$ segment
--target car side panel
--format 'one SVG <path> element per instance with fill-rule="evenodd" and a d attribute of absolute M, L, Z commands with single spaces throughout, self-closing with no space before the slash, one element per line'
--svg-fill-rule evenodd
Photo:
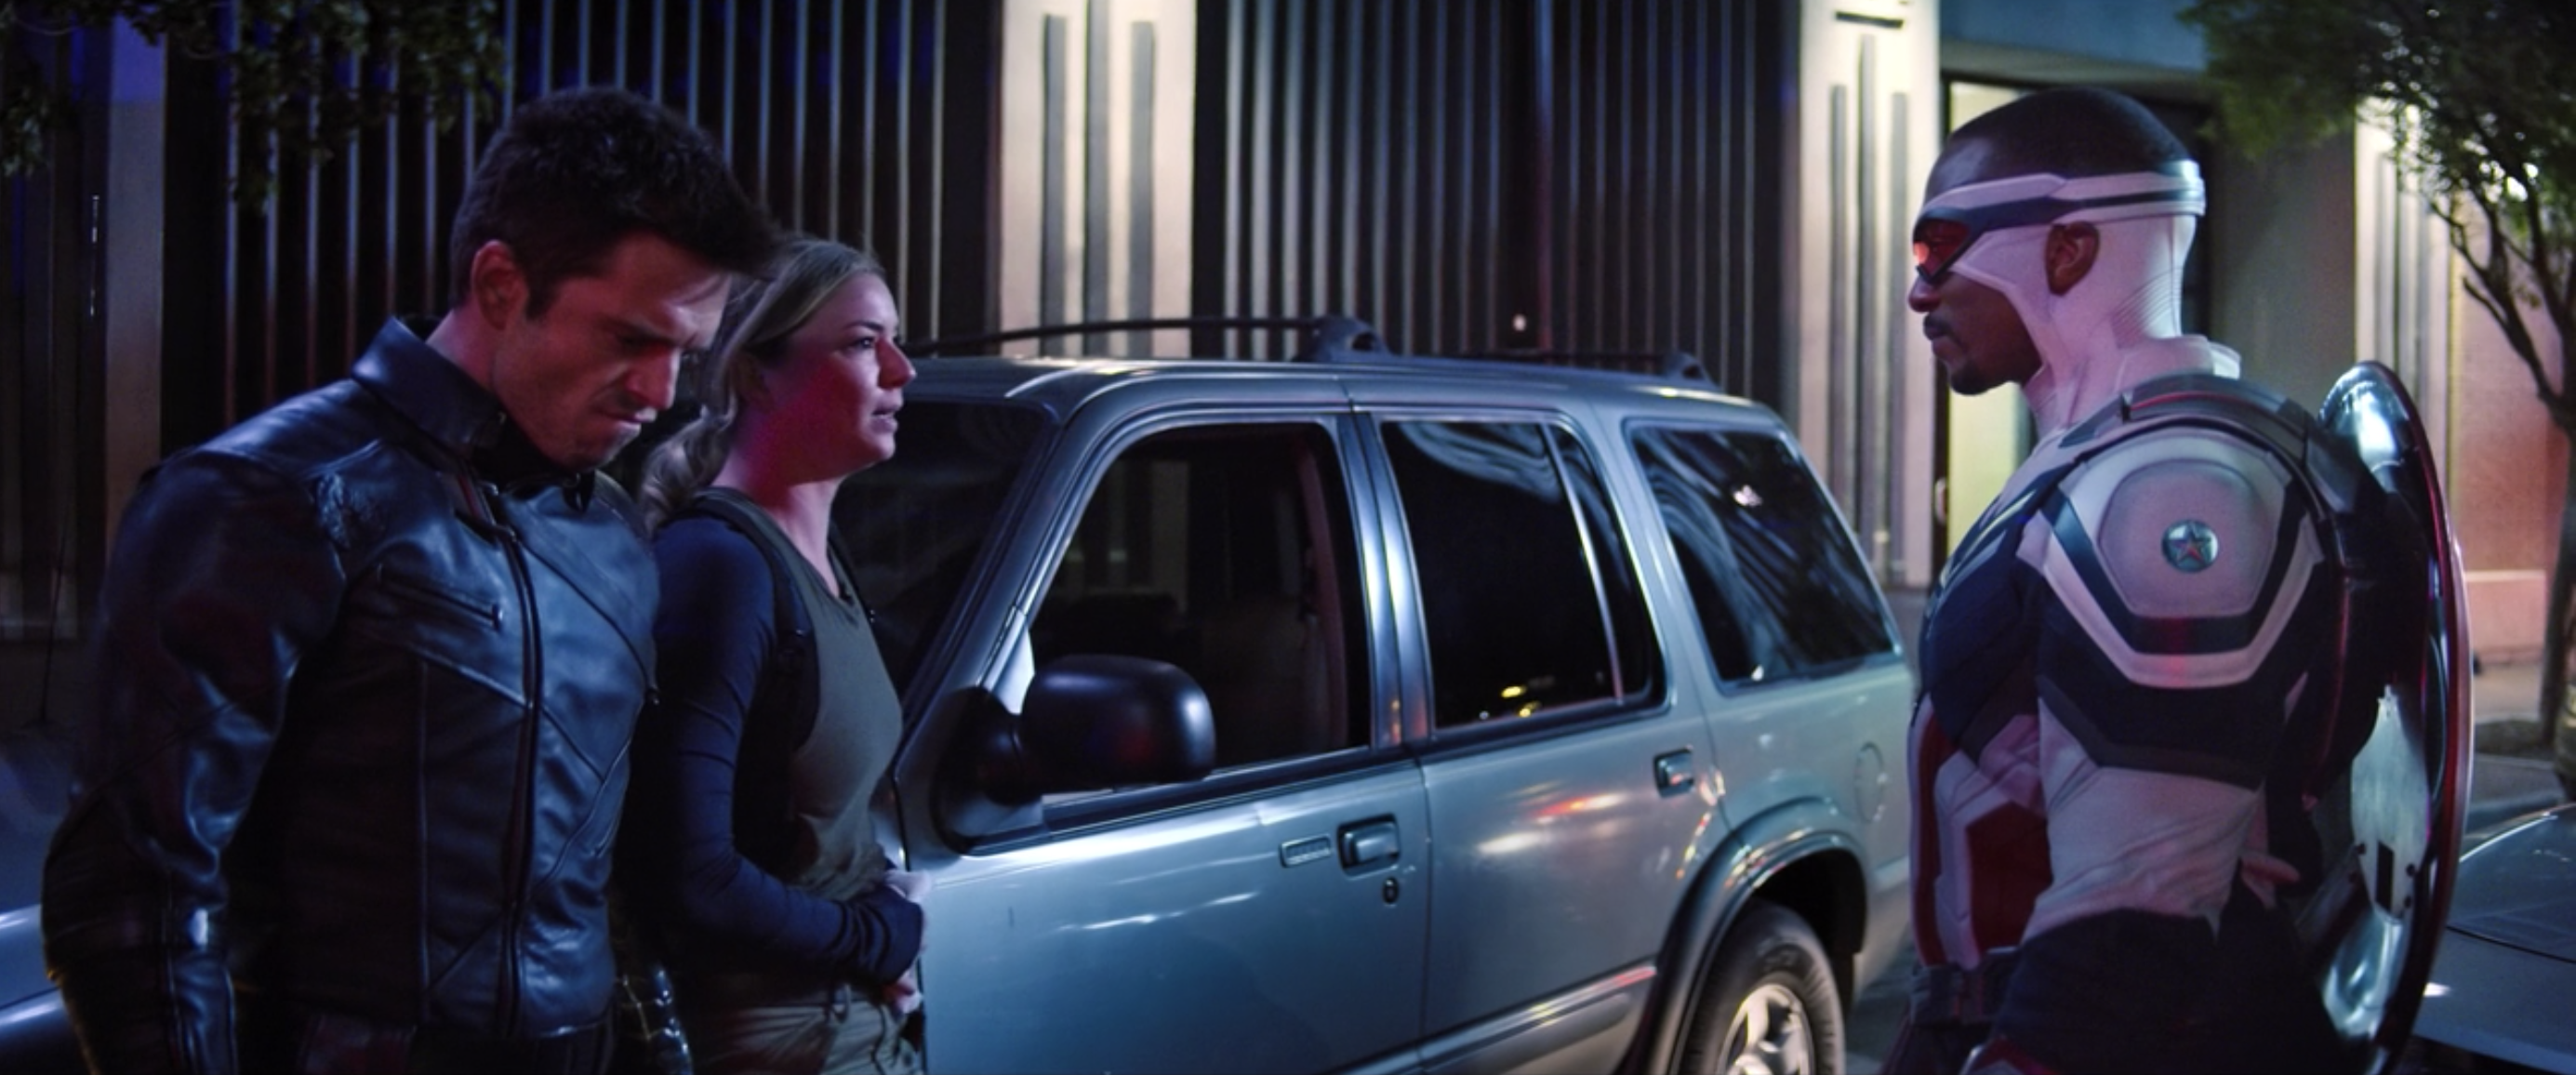
<path fill-rule="evenodd" d="M 1424 1027 L 1431 1035 L 1525 1004 L 1545 1002 L 1627 966 L 1652 963 L 1698 860 L 1698 842 L 1717 818 L 1717 797 L 1705 726 L 1689 713 L 1666 712 L 1639 719 L 1610 718 L 1556 735 L 1425 757 L 1424 774 L 1435 838 L 1430 968 Z M 1675 755 L 1693 774 L 1688 786 L 1658 790 L 1657 759 Z"/>
<path fill-rule="evenodd" d="M 1431 848 L 1415 771 L 1397 764 L 1312 786 L 1053 839 L 1036 846 L 964 857 L 939 870 L 926 944 L 922 986 L 929 1000 L 930 1054 L 941 1070 L 1174 1072 L 1335 1069 L 1407 1047 L 1417 1034 L 1425 900 L 1420 882 Z M 1297 851 L 1378 822 L 1399 840 L 1394 858 L 1347 869 L 1336 850 L 1308 860 Z"/>
<path fill-rule="evenodd" d="M 1724 774 L 1728 816 L 1738 824 L 1796 802 L 1821 804 L 1865 854 L 1864 871 L 1890 892 L 1903 889 L 1911 811 L 1903 788 L 1904 722 L 1889 715 L 1903 713 L 1911 703 L 1913 681 L 1901 659 L 1890 656 L 1872 666 L 1827 679 L 1778 683 L 1739 689 L 1712 707 L 1711 722 L 1717 768 Z"/>

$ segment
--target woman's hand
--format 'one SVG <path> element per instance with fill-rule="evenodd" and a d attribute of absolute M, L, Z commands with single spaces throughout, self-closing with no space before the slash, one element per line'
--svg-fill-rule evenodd
<path fill-rule="evenodd" d="M 881 1005 L 893 1009 L 899 1018 L 908 1017 L 922 1006 L 923 999 L 918 980 L 918 964 L 913 968 L 908 970 L 897 980 L 882 987 L 879 992 L 878 1000 Z"/>
<path fill-rule="evenodd" d="M 884 876 L 882 883 L 910 901 L 919 904 L 931 889 L 933 882 L 929 874 L 890 868 Z"/>
<path fill-rule="evenodd" d="M 880 1003 L 894 1010 L 899 1017 L 908 1017 L 922 1006 L 923 1000 L 918 978 L 918 962 L 896 980 L 881 987 L 878 998 Z M 919 904 L 934 885 L 929 874 L 900 870 L 888 870 L 882 883 L 910 902 Z"/>

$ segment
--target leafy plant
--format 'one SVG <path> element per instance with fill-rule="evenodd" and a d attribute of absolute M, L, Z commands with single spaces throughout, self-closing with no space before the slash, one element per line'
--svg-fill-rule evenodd
<path fill-rule="evenodd" d="M 510 71 L 498 0 L 18 0 L 0 3 L 0 64 L 7 64 L 0 104 L 0 178 L 27 175 L 49 166 L 48 138 L 70 112 L 63 74 L 35 62 L 23 39 L 106 29 L 121 19 L 148 41 L 218 65 L 239 151 L 231 190 L 245 204 L 266 205 L 279 169 L 329 159 L 360 132 L 380 124 L 409 102 L 445 131 L 475 107 L 489 108 L 506 92 Z"/>
<path fill-rule="evenodd" d="M 2532 376 L 2538 395 L 2561 434 L 2576 439 L 2576 216 L 2576 17 L 2567 0 L 2197 0 L 2181 16 L 2204 32 L 2223 139 L 2254 153 L 2347 130 L 2360 117 L 2376 118 L 2394 133 L 2401 165 L 2419 180 L 2448 225 L 2450 243 L 2467 269 L 2465 290 L 2493 317 Z M 2576 466 L 2571 466 L 2555 563 L 2550 577 L 2540 707 L 2543 740 L 2555 738 L 2560 781 L 2576 794 L 2576 736 L 2567 735 L 2570 646 L 2576 639 Z"/>

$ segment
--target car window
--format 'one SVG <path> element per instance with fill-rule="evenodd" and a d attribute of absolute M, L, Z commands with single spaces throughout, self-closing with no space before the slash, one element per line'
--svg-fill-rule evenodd
<path fill-rule="evenodd" d="M 1186 428 L 1153 435 L 1124 450 L 1101 474 L 1031 626 L 1031 647 L 1038 667 L 1069 654 L 1119 654 L 1160 660 L 1181 667 L 1205 690 L 1215 725 L 1218 769 L 1321 754 L 1369 744 L 1359 587 L 1348 500 L 1331 437 L 1318 424 L 1273 423 Z"/>
<path fill-rule="evenodd" d="M 1632 442 L 1655 498 L 1719 677 L 1730 682 L 1762 681 L 1805 674 L 1893 650 L 1893 639 L 1875 589 L 1838 515 L 1786 439 L 1768 433 L 1651 426 L 1632 429 Z"/>
<path fill-rule="evenodd" d="M 879 644 L 898 691 L 907 688 L 929 641 L 947 626 L 967 573 L 993 533 L 995 520 L 1045 421 L 1031 408 L 916 401 L 904 406 L 898 452 L 893 457 L 848 479 L 833 509 L 857 589 L 873 611 Z"/>
<path fill-rule="evenodd" d="M 1570 432 L 1539 422 L 1397 421 L 1385 424 L 1385 439 L 1409 533 L 1430 650 L 1435 719 L 1439 727 L 1458 727 L 1589 703 L 1634 699 L 1657 687 L 1661 667 L 1630 558 L 1592 459 Z"/>

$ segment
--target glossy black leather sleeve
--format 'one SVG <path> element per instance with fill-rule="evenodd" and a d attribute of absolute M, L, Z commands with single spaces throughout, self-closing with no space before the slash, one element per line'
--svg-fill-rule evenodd
<path fill-rule="evenodd" d="M 287 706 L 287 681 L 302 656 L 330 630 L 343 582 L 339 553 L 315 523 L 313 501 L 293 478 L 238 455 L 201 451 L 177 457 L 151 478 L 125 514 L 103 589 L 95 655 L 100 704 L 86 733 L 73 805 L 50 848 L 43 881 L 42 923 L 48 963 L 92 1067 L 108 1071 L 229 1071 L 236 1067 L 223 856 L 255 792 Z"/>

